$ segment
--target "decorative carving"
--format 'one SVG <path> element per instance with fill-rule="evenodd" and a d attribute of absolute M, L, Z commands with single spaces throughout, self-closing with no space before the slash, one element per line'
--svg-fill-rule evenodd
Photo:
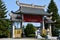
<path fill-rule="evenodd" d="M 31 4 L 33 5 L 29 4 L 21 3 L 17 0 L 16 0 L 16 4 L 19 6 L 29 7 L 33 8 L 37 8 L 44 9 L 46 7 L 44 6 L 35 5 Z"/>
<path fill-rule="evenodd" d="M 19 6 L 20 6 L 20 2 L 17 0 L 16 0 L 16 4 Z"/>

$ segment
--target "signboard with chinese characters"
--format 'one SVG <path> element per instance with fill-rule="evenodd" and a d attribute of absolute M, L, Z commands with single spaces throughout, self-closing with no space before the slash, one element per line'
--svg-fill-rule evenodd
<path fill-rule="evenodd" d="M 20 29 L 15 29 L 14 33 L 15 31 L 15 38 L 21 38 L 22 30 Z"/>
<path fill-rule="evenodd" d="M 25 14 L 23 15 L 24 19 L 24 22 L 42 22 L 42 16 L 38 15 L 33 15 Z"/>

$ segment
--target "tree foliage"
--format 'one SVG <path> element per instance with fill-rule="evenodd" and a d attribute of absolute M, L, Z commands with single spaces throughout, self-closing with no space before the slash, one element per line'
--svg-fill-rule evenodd
<path fill-rule="evenodd" d="M 8 12 L 6 7 L 3 1 L 4 0 L 0 0 L 0 18 L 5 18 L 7 16 L 5 16 L 7 12 Z"/>
<path fill-rule="evenodd" d="M 58 9 L 54 1 L 55 0 L 51 0 L 47 10 L 48 13 L 52 13 L 50 12 L 54 13 L 52 15 L 52 20 L 54 23 L 54 21 L 59 19 Z M 57 35 L 57 31 L 53 28 L 58 28 L 56 27 L 57 25 L 58 27 L 57 22 L 55 26 L 55 22 L 52 26 L 52 33 L 53 37 L 55 35 Z"/>
<path fill-rule="evenodd" d="M 53 22 L 54 21 L 58 19 L 59 15 L 58 14 L 58 9 L 54 1 L 52 0 L 51 1 L 48 7 L 47 12 L 49 13 L 53 12 L 52 17 Z"/>
<path fill-rule="evenodd" d="M 33 25 L 31 24 L 27 24 L 25 31 L 26 36 L 28 36 L 32 34 L 35 34 L 35 29 Z"/>
<path fill-rule="evenodd" d="M 7 37 L 9 34 L 9 24 L 10 24 L 9 20 L 5 20 L 6 16 L 7 11 L 8 12 L 6 7 L 3 1 L 4 0 L 0 0 L 0 37 Z"/>
<path fill-rule="evenodd" d="M 59 30 L 60 28 L 60 16 L 59 15 L 59 19 L 56 21 L 55 25 Z"/>

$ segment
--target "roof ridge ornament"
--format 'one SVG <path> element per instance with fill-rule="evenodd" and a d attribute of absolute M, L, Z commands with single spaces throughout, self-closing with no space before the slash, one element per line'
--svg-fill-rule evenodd
<path fill-rule="evenodd" d="M 51 12 L 51 16 L 53 13 L 54 12 Z"/>
<path fill-rule="evenodd" d="M 15 0 L 18 1 L 20 0 Z"/>
<path fill-rule="evenodd" d="M 32 8 L 34 8 L 34 4 L 31 4 Z"/>
<path fill-rule="evenodd" d="M 46 6 L 42 6 L 31 4 L 20 3 L 19 0 L 16 0 L 16 4 L 19 6 L 29 7 L 34 8 L 44 9 L 45 7 Z"/>
<path fill-rule="evenodd" d="M 19 7 L 20 5 L 20 4 L 19 0 L 16 0 L 16 3 Z"/>

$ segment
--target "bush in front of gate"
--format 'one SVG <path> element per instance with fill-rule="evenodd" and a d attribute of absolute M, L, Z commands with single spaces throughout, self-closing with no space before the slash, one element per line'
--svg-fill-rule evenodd
<path fill-rule="evenodd" d="M 27 24 L 25 31 L 25 35 L 28 37 L 35 37 L 35 32 L 36 28 L 32 25 L 34 24 Z"/>

